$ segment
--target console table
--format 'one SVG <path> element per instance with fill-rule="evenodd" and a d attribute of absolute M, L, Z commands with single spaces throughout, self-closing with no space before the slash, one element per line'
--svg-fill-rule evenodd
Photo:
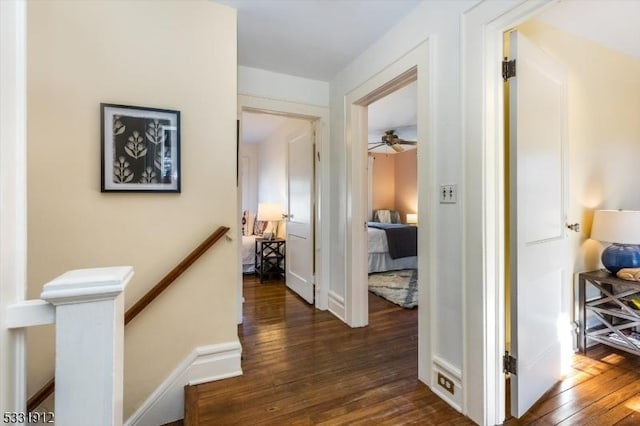
<path fill-rule="evenodd" d="M 578 302 L 579 306 L 579 329 L 578 348 L 583 354 L 586 350 L 588 339 L 640 356 L 640 331 L 640 309 L 636 309 L 630 301 L 633 295 L 640 299 L 640 282 L 624 280 L 606 271 L 599 270 L 579 274 Z M 590 285 L 599 291 L 599 295 L 587 300 L 586 292 Z M 592 312 L 594 318 L 598 321 L 597 325 L 587 328 L 587 312 Z"/>
<path fill-rule="evenodd" d="M 286 267 L 285 248 L 286 240 L 282 239 L 273 239 L 255 238 L 255 269 L 259 276 L 262 284 L 264 277 L 275 277 L 279 278 L 285 276 Z"/>

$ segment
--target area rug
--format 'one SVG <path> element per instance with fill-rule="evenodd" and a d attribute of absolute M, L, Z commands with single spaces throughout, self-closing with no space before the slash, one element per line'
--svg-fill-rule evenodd
<path fill-rule="evenodd" d="M 370 274 L 368 280 L 369 291 L 393 303 L 405 308 L 415 308 L 418 304 L 417 277 L 417 270 L 413 269 L 408 269 L 404 270 L 394 271 Z"/>

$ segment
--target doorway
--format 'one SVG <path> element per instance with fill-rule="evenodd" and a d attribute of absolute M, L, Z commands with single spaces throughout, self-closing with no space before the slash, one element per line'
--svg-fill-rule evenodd
<path fill-rule="evenodd" d="M 433 390 L 437 381 L 437 357 L 433 358 L 430 338 L 432 334 L 430 328 L 435 326 L 430 294 L 437 266 L 431 257 L 438 241 L 434 226 L 436 200 L 433 188 L 436 167 L 433 129 L 430 124 L 431 84 L 429 61 L 429 41 L 427 40 L 346 95 L 346 122 L 347 134 L 346 164 L 347 170 L 346 178 L 347 192 L 346 208 L 347 214 L 346 221 L 347 231 L 345 292 L 344 300 L 330 300 L 330 307 L 352 327 L 362 327 L 368 325 L 367 276 L 367 236 L 366 229 L 368 198 L 367 193 L 367 106 L 375 101 L 415 80 L 417 85 L 418 101 L 417 109 L 418 173 L 418 221 L 420 225 L 418 236 L 418 251 L 420 255 L 418 261 L 418 303 L 421 308 L 418 317 L 418 378 Z M 461 409 L 462 393 L 457 391 L 454 395 L 440 395 L 452 405 Z M 460 371 L 449 373 L 456 383 L 460 383 L 461 377 Z"/>
<path fill-rule="evenodd" d="M 367 151 L 368 193 L 367 220 L 367 256 L 369 292 L 383 299 L 407 309 L 417 309 L 418 303 L 417 285 L 418 281 L 417 268 L 418 263 L 417 240 L 418 229 L 417 150 L 417 83 L 415 80 L 368 105 L 367 117 L 368 139 Z"/>
<path fill-rule="evenodd" d="M 489 1 L 466 15 L 463 45 L 464 66 L 462 83 L 465 88 L 463 100 L 466 184 L 467 192 L 465 215 L 465 314 L 465 340 L 466 350 L 464 366 L 465 371 L 481 372 L 465 376 L 465 388 L 481 393 L 472 398 L 467 396 L 465 404 L 470 417 L 484 423 L 495 424 L 504 421 L 504 386 L 502 368 L 504 341 L 504 261 L 505 257 L 504 230 L 501 226 L 504 222 L 504 204 L 502 183 L 504 178 L 502 118 L 504 109 L 501 72 L 503 33 L 557 4 L 552 2 L 527 2 L 517 5 L 499 5 Z M 578 217 L 569 222 L 580 221 L 585 233 L 573 236 L 581 241 L 579 258 L 585 261 L 585 269 L 594 269 L 590 253 L 594 243 L 587 240 L 590 211 L 599 206 L 610 208 L 604 204 L 605 187 L 596 185 L 582 195 L 583 208 Z M 572 167 L 576 163 L 588 164 L 575 159 L 585 151 L 571 151 L 570 159 Z M 607 176 L 610 171 L 606 174 L 598 173 L 591 174 L 592 182 L 597 182 L 601 176 Z M 604 88 L 601 81 L 585 88 Z M 585 120 L 585 123 L 603 123 L 600 119 Z M 592 2 L 611 10 L 604 2 Z M 582 101 L 582 105 L 591 107 L 595 103 Z M 474 277 L 472 271 L 482 271 L 481 275 Z M 593 63 L 583 67 L 592 70 Z M 482 162 L 473 162 L 474 158 L 481 158 Z M 475 309 L 481 299 L 481 309 Z M 484 211 L 480 218 L 476 211 Z M 590 55 L 583 55 L 583 59 L 590 58 Z M 484 356 L 474 355 L 480 351 Z M 472 336 L 483 336 L 479 340 Z M 598 139 L 607 141 L 600 135 Z M 596 25 L 590 28 L 602 28 Z M 571 193 L 576 194 L 572 186 Z"/>
<path fill-rule="evenodd" d="M 326 199 L 328 172 L 328 164 L 320 164 L 319 160 L 327 148 L 328 109 L 248 96 L 240 95 L 238 99 L 238 113 L 240 118 L 239 137 L 241 141 L 244 133 L 242 114 L 253 114 L 257 117 L 278 123 L 282 125 L 288 121 L 295 126 L 313 126 L 315 133 L 315 143 L 309 149 L 313 186 L 310 190 L 311 196 L 308 226 L 312 235 L 310 251 L 306 256 L 308 265 L 312 266 L 311 277 L 315 286 L 314 296 L 311 301 L 317 309 L 327 310 L 327 292 L 324 277 L 328 277 L 328 262 L 322 262 L 323 247 L 328 247 L 328 227 L 323 225 L 323 218 L 328 217 L 326 210 L 328 206 L 321 200 Z M 270 194 L 274 200 L 262 200 L 271 203 L 275 201 L 280 203 L 284 214 L 290 210 L 286 175 L 282 169 L 287 170 L 288 154 L 287 144 L 283 144 L 278 152 L 267 148 L 265 156 L 282 162 L 282 167 L 264 165 L 268 173 L 277 173 L 283 182 L 281 189 L 274 189 L 268 184 L 273 180 L 269 178 L 264 182 L 264 194 Z M 255 208 L 256 212 L 259 207 L 259 189 L 245 191 L 252 195 L 253 201 L 249 202 L 247 196 L 241 193 L 244 183 L 239 181 L 238 211 L 243 212 L 243 204 Z M 256 152 L 251 160 L 251 155 L 242 155 L 238 153 L 239 168 L 244 164 L 254 164 L 253 177 L 239 169 L 239 176 L 252 179 L 257 187 L 257 165 L 260 160 Z M 238 284 L 238 323 L 242 323 L 242 274 Z M 296 133 L 293 129 L 279 139 L 296 138 Z M 287 223 L 280 228 L 280 237 L 286 237 Z M 238 230 L 238 240 L 243 238 L 242 222 Z M 245 261 L 240 261 L 240 269 Z M 244 258 L 240 252 L 239 259 Z M 294 256 L 287 260 L 292 260 Z"/>

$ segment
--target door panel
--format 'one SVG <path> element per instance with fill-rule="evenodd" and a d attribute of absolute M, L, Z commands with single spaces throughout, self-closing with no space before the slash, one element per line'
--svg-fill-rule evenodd
<path fill-rule="evenodd" d="M 559 329 L 562 316 L 562 288 L 569 285 L 567 257 L 568 249 L 565 230 L 567 189 L 566 168 L 566 97 L 567 73 L 563 67 L 520 34 L 511 32 L 510 59 L 516 59 L 516 77 L 510 79 L 510 189 L 510 216 L 512 232 L 510 242 L 511 255 L 512 315 L 512 355 L 517 358 L 517 374 L 512 375 L 512 415 L 520 417 L 561 377 L 561 346 Z"/>
<path fill-rule="evenodd" d="M 309 122 L 303 131 L 291 136 L 288 140 L 288 205 L 287 230 L 286 277 L 287 286 L 298 294 L 309 303 L 314 303 L 314 288 L 313 273 L 314 251 L 313 218 L 314 154 L 312 126 Z"/>

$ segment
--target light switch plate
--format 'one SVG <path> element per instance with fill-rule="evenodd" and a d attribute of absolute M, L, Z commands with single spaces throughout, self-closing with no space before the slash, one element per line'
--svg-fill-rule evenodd
<path fill-rule="evenodd" d="M 457 203 L 457 184 L 440 184 L 439 196 L 441 204 L 450 204 Z"/>

